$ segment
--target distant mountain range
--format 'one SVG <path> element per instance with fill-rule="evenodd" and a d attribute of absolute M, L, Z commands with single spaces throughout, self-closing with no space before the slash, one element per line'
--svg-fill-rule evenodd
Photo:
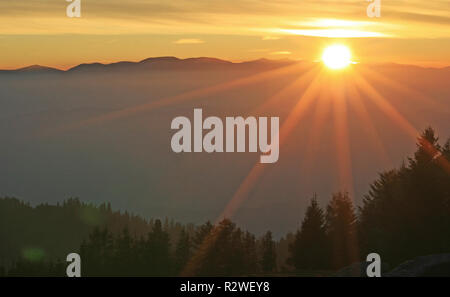
<path fill-rule="evenodd" d="M 96 62 L 94 63 L 83 63 L 65 70 L 39 65 L 33 65 L 17 69 L 7 70 L 0 70 L 0 74 L 25 73 L 37 74 L 50 73 L 56 74 L 61 73 L 90 72 L 113 71 L 150 71 L 173 70 L 206 70 L 210 69 L 215 70 L 219 68 L 224 69 L 253 69 L 279 67 L 297 63 L 313 63 L 311 62 L 299 61 L 287 59 L 276 60 L 262 59 L 240 62 L 232 62 L 220 59 L 207 57 L 190 58 L 182 59 L 170 56 L 164 57 L 152 57 L 137 62 L 123 61 L 105 64 Z M 450 69 L 450 66 L 442 68 L 431 68 L 409 65 L 404 65 L 392 63 L 385 63 L 381 64 L 371 65 L 377 67 L 396 67 L 403 68 L 407 67 L 427 69 Z"/>
<path fill-rule="evenodd" d="M 4 73 L 8 74 L 15 73 L 31 73 L 35 74 L 50 73 L 66 73 L 83 72 L 87 71 L 91 72 L 112 71 L 150 71 L 173 70 L 201 70 L 216 69 L 220 68 L 225 69 L 254 68 L 252 69 L 263 68 L 267 68 L 285 66 L 290 64 L 299 63 L 296 61 L 287 59 L 279 60 L 275 60 L 261 59 L 250 61 L 236 63 L 215 58 L 204 57 L 181 59 L 169 56 L 167 57 L 156 57 L 148 58 L 138 62 L 122 61 L 108 64 L 98 63 L 84 63 L 73 67 L 67 70 L 62 70 L 55 68 L 38 65 L 34 65 L 12 70 L 0 70 L 0 74 Z"/>

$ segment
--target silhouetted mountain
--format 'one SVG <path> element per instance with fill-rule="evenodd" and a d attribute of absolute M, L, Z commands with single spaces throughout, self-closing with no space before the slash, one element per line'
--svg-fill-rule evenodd
<path fill-rule="evenodd" d="M 165 71 L 177 71 L 204 71 L 209 70 L 213 71 L 220 70 L 268 70 L 274 68 L 290 65 L 296 63 L 300 63 L 306 65 L 315 63 L 302 61 L 301 62 L 288 59 L 271 60 L 264 58 L 250 61 L 238 62 L 236 63 L 220 59 L 207 57 L 190 58 L 182 59 L 176 57 L 168 56 L 166 57 L 153 57 L 142 60 L 138 62 L 127 61 L 123 61 L 105 64 L 97 62 L 91 63 L 84 63 L 73 67 L 67 70 L 63 70 L 39 65 L 33 65 L 17 69 L 9 70 L 0 70 L 0 74 L 15 74 L 19 73 L 38 74 L 73 73 L 95 73 L 104 72 Z M 392 63 L 383 63 L 379 64 L 373 64 L 369 66 L 375 69 L 406 71 L 424 71 L 429 70 L 433 72 L 446 71 L 450 70 L 450 67 L 440 68 L 429 68 L 412 65 L 407 65 Z"/>
<path fill-rule="evenodd" d="M 0 74 L 41 74 L 58 73 L 62 73 L 63 71 L 58 69 L 44 66 L 36 65 L 33 65 L 29 66 L 13 70 L 0 70 Z"/>
<path fill-rule="evenodd" d="M 165 70 L 194 71 L 217 70 L 221 69 L 226 70 L 253 68 L 269 68 L 285 66 L 297 62 L 290 60 L 271 60 L 263 59 L 238 63 L 234 63 L 227 61 L 215 58 L 204 57 L 181 59 L 174 57 L 155 57 L 153 58 L 148 58 L 138 62 L 124 61 L 106 64 L 100 63 L 84 63 L 73 67 L 65 71 L 53 68 L 35 65 L 13 70 L 0 70 L 0 74 L 25 73 L 37 74 L 52 73 L 89 73 L 125 71 L 131 72 L 136 71 L 161 71 Z"/>
<path fill-rule="evenodd" d="M 126 71 L 130 72 L 137 71 L 206 71 L 229 70 L 251 68 L 259 67 L 264 68 L 280 67 L 291 63 L 295 63 L 295 61 L 280 61 L 258 60 L 248 62 L 234 63 L 227 61 L 214 58 L 209 58 L 205 57 L 181 59 L 174 57 L 158 57 L 145 59 L 139 62 L 122 62 L 107 64 L 96 63 L 79 65 L 68 70 L 68 72 L 88 72 L 111 71 Z"/>

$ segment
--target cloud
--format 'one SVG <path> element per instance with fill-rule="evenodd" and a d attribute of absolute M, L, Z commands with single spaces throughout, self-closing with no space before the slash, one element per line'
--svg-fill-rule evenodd
<path fill-rule="evenodd" d="M 293 54 L 289 51 L 275 51 L 277 52 L 273 52 L 270 54 L 275 55 L 288 55 Z"/>
<path fill-rule="evenodd" d="M 200 44 L 204 43 L 204 41 L 200 39 L 192 38 L 188 38 L 186 39 L 180 39 L 174 42 L 176 44 Z"/>
<path fill-rule="evenodd" d="M 276 36 L 265 36 L 261 39 L 264 40 L 277 40 L 281 38 L 277 36 Z"/>
<path fill-rule="evenodd" d="M 36 34 L 100 34 L 104 35 L 135 34 L 155 34 L 168 35 L 172 34 L 200 36 L 200 34 L 253 36 L 261 36 L 262 40 L 268 41 L 286 37 L 279 35 L 329 36 L 329 32 L 319 31 L 303 31 L 319 29 L 352 30 L 354 32 L 334 32 L 332 36 L 345 37 L 376 37 L 397 36 L 403 38 L 450 38 L 450 33 L 446 26 L 450 23 L 448 12 L 448 0 L 425 1 L 421 0 L 398 1 L 398 0 L 383 2 L 381 19 L 369 19 L 366 15 L 367 2 L 359 0 L 304 0 L 300 6 L 298 0 L 271 1 L 263 0 L 236 0 L 231 6 L 228 0 L 215 0 L 213 5 L 205 5 L 211 1 L 205 0 L 179 0 L 175 1 L 153 0 L 99 0 L 82 2 L 82 18 L 75 20 L 66 17 L 67 2 L 60 0 L 33 1 L 27 0 L 0 1 L 0 34 L 10 35 L 15 34 L 29 35 Z M 297 32 L 278 32 L 264 30 L 269 28 L 297 29 Z M 196 44 L 200 43 L 195 41 L 183 44 Z M 356 33 L 367 30 L 368 34 Z M 310 20 L 313 15 L 316 20 Z"/>
<path fill-rule="evenodd" d="M 291 29 L 279 29 L 279 31 L 287 34 L 294 35 L 311 36 L 316 37 L 339 38 L 350 38 L 373 37 L 389 37 L 389 35 L 376 32 L 365 31 L 359 30 L 335 29 L 315 29 L 311 30 Z"/>

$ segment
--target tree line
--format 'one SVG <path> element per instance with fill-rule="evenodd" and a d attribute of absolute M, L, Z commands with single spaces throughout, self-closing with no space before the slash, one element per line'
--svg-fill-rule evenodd
<path fill-rule="evenodd" d="M 109 224 L 93 228 L 78 247 L 82 262 L 82 273 L 86 276 L 119 276 L 123 275 L 154 276 L 184 275 L 189 276 L 232 276 L 283 273 L 292 274 L 304 271 L 334 271 L 355 262 L 364 261 L 367 254 L 375 252 L 381 255 L 383 261 L 393 266 L 417 256 L 439 253 L 450 252 L 450 156 L 450 139 L 441 145 L 433 129 L 427 128 L 418 139 L 416 152 L 398 168 L 383 172 L 371 185 L 369 193 L 364 197 L 361 205 L 357 207 L 347 192 L 334 193 L 325 208 L 319 205 L 317 197 L 313 196 L 306 210 L 299 230 L 278 241 L 274 240 L 270 231 L 259 237 L 241 229 L 227 218 L 216 224 L 208 222 L 200 226 L 172 224 L 172 228 L 157 219 L 138 232 L 125 224 L 121 230 L 112 230 Z M 65 265 L 61 261 L 51 262 L 25 260 L 21 258 L 3 274 L 14 275 L 65 275 Z"/>

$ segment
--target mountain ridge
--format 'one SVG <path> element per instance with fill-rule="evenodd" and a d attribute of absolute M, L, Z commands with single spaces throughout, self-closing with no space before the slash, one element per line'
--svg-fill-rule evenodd
<path fill-rule="evenodd" d="M 254 67 L 263 66 L 283 66 L 296 63 L 305 63 L 305 61 L 288 59 L 272 59 L 262 58 L 253 60 L 238 62 L 234 62 L 222 59 L 211 57 L 194 57 L 182 59 L 174 56 L 162 56 L 160 57 L 151 57 L 138 61 L 121 61 L 109 63 L 94 62 L 90 63 L 82 63 L 65 70 L 42 65 L 32 65 L 14 69 L 0 69 L 0 73 L 69 73 L 87 71 L 97 71 L 97 72 L 109 70 L 175 70 L 179 69 L 188 70 L 192 67 L 197 70 L 207 69 L 213 67 L 236 67 L 250 66 Z M 383 66 L 396 67 L 410 67 L 423 69 L 450 70 L 450 66 L 442 67 L 429 67 L 407 64 L 400 64 L 399 63 L 375 63 L 370 65 L 377 67 Z"/>
<path fill-rule="evenodd" d="M 130 61 L 121 61 L 109 63 L 102 63 L 98 62 L 88 63 L 82 63 L 66 70 L 59 69 L 51 67 L 39 65 L 32 65 L 15 69 L 0 69 L 0 73 L 40 73 L 45 72 L 66 73 L 70 73 L 86 71 L 95 71 L 97 72 L 109 70 L 175 70 L 179 69 L 188 70 L 191 66 L 194 69 L 205 69 L 214 67 L 253 66 L 283 66 L 289 64 L 297 63 L 298 61 L 285 59 L 279 60 L 260 59 L 240 62 L 233 62 L 221 59 L 209 57 L 195 57 L 182 59 L 171 56 L 165 56 L 161 57 L 151 57 L 136 62 Z"/>

